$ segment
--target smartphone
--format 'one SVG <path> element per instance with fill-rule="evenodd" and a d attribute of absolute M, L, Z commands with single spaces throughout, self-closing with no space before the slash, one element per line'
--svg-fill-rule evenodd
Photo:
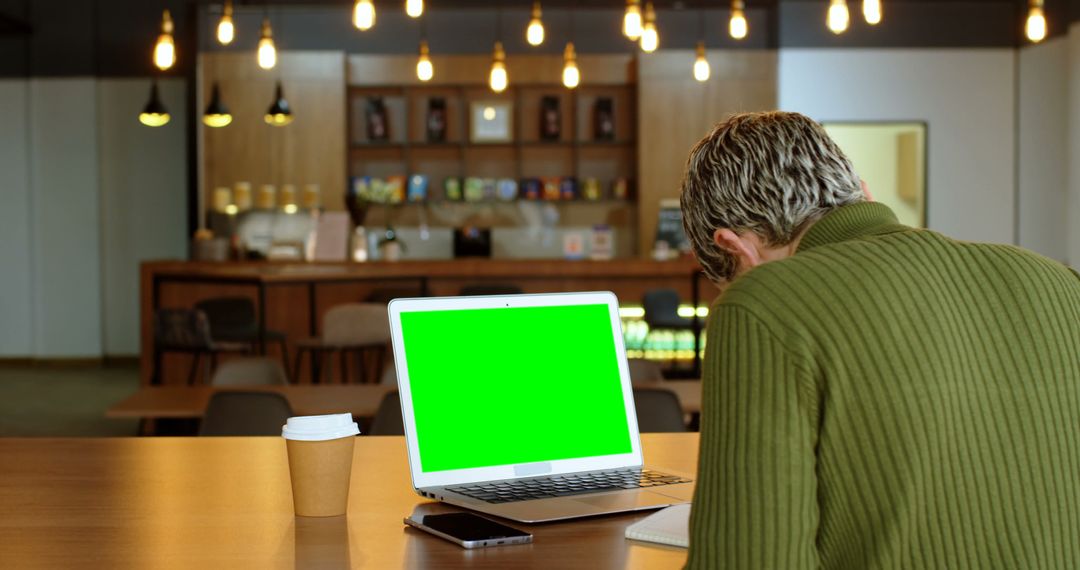
<path fill-rule="evenodd" d="M 404 519 L 404 523 L 455 543 L 467 549 L 502 545 L 531 543 L 533 538 L 531 534 L 474 514 L 465 512 L 438 514 L 416 514 Z"/>

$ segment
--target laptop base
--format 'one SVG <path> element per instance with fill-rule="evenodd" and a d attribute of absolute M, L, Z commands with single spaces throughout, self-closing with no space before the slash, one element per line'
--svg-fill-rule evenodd
<path fill-rule="evenodd" d="M 598 492 L 591 494 L 494 504 L 453 493 L 441 488 L 420 491 L 422 495 L 453 505 L 523 523 L 539 523 L 618 513 L 657 509 L 690 502 L 693 494 L 693 483 L 666 485 L 656 490 L 642 489 Z"/>

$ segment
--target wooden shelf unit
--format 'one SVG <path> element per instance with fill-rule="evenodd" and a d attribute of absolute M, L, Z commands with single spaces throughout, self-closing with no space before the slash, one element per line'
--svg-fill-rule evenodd
<path fill-rule="evenodd" d="M 495 94 L 485 85 L 350 85 L 347 89 L 348 133 L 348 176 L 388 177 L 424 174 L 429 176 L 429 194 L 441 196 L 444 179 L 451 177 L 512 178 L 517 181 L 527 178 L 572 176 L 578 180 L 580 193 L 587 178 L 596 178 L 601 182 L 603 201 L 609 201 L 616 178 L 627 178 L 632 192 L 637 172 L 636 109 L 636 87 L 633 83 L 597 85 L 583 84 L 572 91 L 557 83 L 513 84 L 503 93 Z M 512 140 L 504 143 L 471 142 L 469 112 L 472 102 L 505 101 L 512 104 Z M 612 98 L 616 140 L 597 140 L 593 138 L 593 109 L 596 100 L 602 97 Z M 548 96 L 559 97 L 562 124 L 558 141 L 540 139 L 541 99 Z M 382 97 L 388 120 L 388 140 L 372 141 L 367 136 L 366 108 L 369 98 Z M 428 104 L 433 97 L 446 100 L 447 128 L 446 141 L 428 141 L 426 127 Z"/>

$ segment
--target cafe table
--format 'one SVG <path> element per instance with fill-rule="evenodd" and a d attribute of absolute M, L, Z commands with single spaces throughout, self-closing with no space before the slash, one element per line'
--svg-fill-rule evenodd
<path fill-rule="evenodd" d="M 0 439 L 0 567 L 7 569 L 38 568 L 379 568 L 590 568 L 680 568 L 685 561 L 685 550 L 625 540 L 624 529 L 648 513 L 613 515 L 538 525 L 513 524 L 534 534 L 534 544 L 468 550 L 403 525 L 402 520 L 416 508 L 448 509 L 420 498 L 411 489 L 403 437 L 357 437 L 347 516 L 309 519 L 293 516 L 285 445 L 280 437 L 220 438 L 142 438 Z M 643 434 L 643 449 L 647 465 L 694 476 L 697 457 L 698 434 Z"/>
<path fill-rule="evenodd" d="M 153 420 L 182 418 L 191 419 L 201 418 L 213 393 L 223 391 L 266 391 L 280 393 L 285 397 L 296 415 L 313 415 L 343 412 L 351 413 L 355 417 L 373 417 L 384 396 L 396 389 L 396 385 L 376 384 L 348 384 L 344 385 L 268 385 L 241 387 L 187 386 L 144 386 L 111 406 L 104 415 L 109 418 Z M 667 380 L 655 382 L 635 383 L 635 388 L 654 388 L 670 390 L 676 394 L 685 414 L 698 414 L 701 409 L 701 384 L 699 380 Z"/>

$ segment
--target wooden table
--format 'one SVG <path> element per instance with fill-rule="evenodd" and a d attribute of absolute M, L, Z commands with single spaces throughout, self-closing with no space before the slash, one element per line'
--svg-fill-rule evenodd
<path fill-rule="evenodd" d="M 245 388 L 200 386 L 176 386 L 142 387 L 134 394 L 115 404 L 106 411 L 106 417 L 150 419 L 159 418 L 201 418 L 212 394 L 217 391 L 242 390 L 258 390 L 279 392 L 286 397 L 296 415 L 311 415 L 348 412 L 357 417 L 373 417 L 383 397 L 389 391 L 396 390 L 396 385 L 287 385 L 283 386 L 254 386 Z M 685 413 L 700 413 L 701 397 L 701 381 L 691 380 L 636 384 L 636 387 L 669 389 L 676 393 Z"/>
<path fill-rule="evenodd" d="M 0 439 L 0 566 L 7 568 L 461 568 L 644 568 L 653 569 L 680 568 L 685 560 L 685 550 L 629 542 L 623 538 L 624 528 L 645 514 L 616 515 L 541 525 L 516 525 L 535 534 L 534 544 L 466 551 L 450 543 L 403 526 L 401 520 L 424 501 L 411 490 L 403 437 L 359 437 L 356 441 L 348 516 L 325 519 L 294 518 L 285 447 L 281 438 Z M 653 466 L 691 474 L 696 473 L 697 434 L 651 434 L 642 437 L 646 462 Z"/>

